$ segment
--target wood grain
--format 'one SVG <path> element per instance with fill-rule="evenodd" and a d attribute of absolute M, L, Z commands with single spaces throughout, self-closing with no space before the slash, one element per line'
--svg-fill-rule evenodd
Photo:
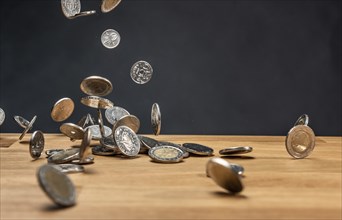
<path fill-rule="evenodd" d="M 39 187 L 36 177 L 36 171 L 39 166 L 47 162 L 44 155 L 39 159 L 33 162 L 28 151 L 28 140 L 31 135 L 27 134 L 22 142 L 16 142 L 10 146 L 0 148 L 1 176 L 1 219 L 304 219 L 341 219 L 341 137 L 316 137 L 316 149 L 308 158 L 299 160 L 291 158 L 286 151 L 284 143 L 286 137 L 280 136 L 216 136 L 160 135 L 156 139 L 178 143 L 193 142 L 207 145 L 215 149 L 215 155 L 219 157 L 218 150 L 230 146 L 239 146 L 248 145 L 254 148 L 253 152 L 240 157 L 225 157 L 228 161 L 240 164 L 245 167 L 245 176 L 242 180 L 245 188 L 239 195 L 230 194 L 218 186 L 209 178 L 205 174 L 205 167 L 209 157 L 191 157 L 179 164 L 163 164 L 151 162 L 148 156 L 142 155 L 134 159 L 123 158 L 116 156 L 103 157 L 95 155 L 95 163 L 91 165 L 86 165 L 86 173 L 68 174 L 77 188 L 77 205 L 66 209 L 59 208 L 54 205 Z M 46 134 L 45 149 L 64 148 L 80 144 L 80 141 L 72 142 L 66 137 L 58 134 Z M 1 134 L 1 141 L 20 136 L 19 134 Z"/>

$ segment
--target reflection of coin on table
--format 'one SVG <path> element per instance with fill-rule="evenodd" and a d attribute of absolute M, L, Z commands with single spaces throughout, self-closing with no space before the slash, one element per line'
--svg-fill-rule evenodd
<path fill-rule="evenodd" d="M 34 132 L 33 132 L 32 136 L 31 136 L 29 148 L 31 157 L 35 159 L 38 159 L 41 155 L 44 149 L 45 141 L 43 133 L 40 131 L 36 131 Z"/>
<path fill-rule="evenodd" d="M 101 36 L 101 41 L 103 45 L 104 46 L 109 49 L 111 49 L 116 48 L 119 44 L 121 39 L 120 35 L 116 30 L 112 29 L 108 29 L 104 31 Z"/>

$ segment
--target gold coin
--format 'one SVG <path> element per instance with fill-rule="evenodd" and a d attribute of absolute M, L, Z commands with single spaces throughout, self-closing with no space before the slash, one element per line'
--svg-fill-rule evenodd
<path fill-rule="evenodd" d="M 81 103 L 89 107 L 95 108 L 108 109 L 113 107 L 114 105 L 114 103 L 107 99 L 101 97 L 95 96 L 86 96 L 88 97 L 84 97 L 81 99 Z"/>
<path fill-rule="evenodd" d="M 83 139 L 84 135 L 84 129 L 81 127 L 75 124 L 71 123 L 65 123 L 60 126 L 60 131 L 64 134 L 72 139 Z"/>
<path fill-rule="evenodd" d="M 105 13 L 112 11 L 121 1 L 122 0 L 104 0 L 102 1 L 101 10 L 104 14 Z"/>
<path fill-rule="evenodd" d="M 51 111 L 51 117 L 54 121 L 59 122 L 63 121 L 70 117 L 74 110 L 74 103 L 72 99 L 66 97 L 59 100 L 55 103 Z"/>
<path fill-rule="evenodd" d="M 97 76 L 89 76 L 82 81 L 80 85 L 81 90 L 86 94 L 92 96 L 105 96 L 112 92 L 112 83 L 107 79 L 103 77 Z"/>

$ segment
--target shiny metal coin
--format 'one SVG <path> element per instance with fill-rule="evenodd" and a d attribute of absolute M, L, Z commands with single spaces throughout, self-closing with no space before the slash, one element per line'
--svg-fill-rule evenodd
<path fill-rule="evenodd" d="M 5 114 L 4 110 L 0 108 L 0 127 L 2 125 L 5 119 Z"/>
<path fill-rule="evenodd" d="M 108 29 L 104 31 L 101 36 L 101 41 L 103 45 L 104 46 L 109 49 L 111 49 L 116 48 L 119 44 L 121 39 L 120 35 L 116 30 L 112 29 Z"/>
<path fill-rule="evenodd" d="M 188 151 L 180 144 L 178 144 L 170 142 L 162 141 L 158 141 L 158 145 L 157 143 L 158 146 L 163 146 L 163 145 L 176 147 L 180 149 L 181 151 L 182 149 L 183 154 L 183 158 L 188 158 L 190 155 Z"/>
<path fill-rule="evenodd" d="M 312 129 L 309 127 L 305 125 L 299 125 L 295 126 L 289 131 L 285 141 L 287 152 L 293 157 L 299 159 L 304 158 L 311 154 L 315 146 L 315 135 Z"/>
<path fill-rule="evenodd" d="M 76 202 L 76 195 L 75 188 L 72 182 L 67 175 L 52 166 L 48 165 L 43 165 L 38 169 L 37 176 L 39 184 L 42 189 L 51 200 L 58 205 L 63 206 L 73 206 Z"/>
<path fill-rule="evenodd" d="M 88 97 L 84 97 L 81 99 L 81 103 L 89 107 L 96 108 L 96 109 L 100 108 L 101 109 L 105 109 L 112 108 L 114 105 L 114 103 L 107 99 L 101 97 L 95 96 L 86 96 Z"/>
<path fill-rule="evenodd" d="M 237 146 L 235 147 L 228 147 L 220 150 L 219 153 L 219 154 L 224 155 L 242 154 L 243 154 L 247 153 L 252 152 L 253 148 L 249 146 Z"/>
<path fill-rule="evenodd" d="M 90 129 L 91 131 L 93 141 L 94 140 L 100 140 L 102 138 L 99 125 L 93 125 L 89 126 L 85 129 Z M 104 129 L 105 137 L 107 137 L 111 135 L 112 135 L 112 129 L 106 126 L 104 126 Z"/>
<path fill-rule="evenodd" d="M 73 19 L 79 17 L 87 16 L 95 14 L 97 12 L 95 10 L 91 10 L 89 11 L 83 11 L 77 14 L 76 14 L 73 16 L 68 17 L 69 19 Z"/>
<path fill-rule="evenodd" d="M 65 150 L 63 149 L 48 149 L 50 150 L 46 150 L 45 153 L 47 157 L 47 158 L 54 154 Z"/>
<path fill-rule="evenodd" d="M 96 146 L 92 148 L 92 152 L 94 155 L 107 156 L 115 155 L 116 153 L 116 151 L 115 150 L 111 148 L 106 148 L 108 147 L 97 145 L 99 146 Z"/>
<path fill-rule="evenodd" d="M 166 163 L 176 163 L 182 161 L 183 157 L 183 151 L 176 147 L 164 145 L 162 146 L 157 146 L 152 148 L 148 151 L 148 155 L 149 155 L 151 159 L 157 162 Z"/>
<path fill-rule="evenodd" d="M 105 147 L 113 150 L 117 153 L 121 153 L 121 152 L 118 147 L 113 138 L 113 136 L 110 136 L 106 137 L 100 139 L 100 144 Z"/>
<path fill-rule="evenodd" d="M 134 63 L 130 71 L 130 75 L 133 81 L 138 84 L 144 84 L 150 81 L 152 77 L 153 73 L 153 71 L 152 67 L 148 62 L 144 61 L 139 61 L 135 63 Z"/>
<path fill-rule="evenodd" d="M 54 164 L 52 165 L 51 163 L 50 167 L 51 166 L 63 173 L 75 173 L 84 172 L 84 166 L 76 164 Z"/>
<path fill-rule="evenodd" d="M 91 154 L 91 156 L 86 157 L 82 160 L 79 159 L 81 158 L 77 158 L 71 161 L 70 163 L 74 164 L 83 165 L 90 164 L 94 163 L 94 158 Z"/>
<path fill-rule="evenodd" d="M 132 129 L 126 126 L 121 126 L 117 128 L 116 128 L 114 133 L 114 137 L 115 141 L 119 148 L 122 153 L 127 156 L 132 157 L 136 156 L 139 153 L 140 149 L 140 141 L 138 137 Z"/>
<path fill-rule="evenodd" d="M 86 116 L 82 117 L 78 123 L 76 124 L 79 126 L 83 128 L 85 128 L 89 126 L 97 124 L 95 123 L 95 119 L 88 113 Z"/>
<path fill-rule="evenodd" d="M 79 163 L 81 164 L 85 162 L 87 163 L 86 160 L 88 159 L 85 159 L 91 155 L 91 152 L 90 147 L 92 136 L 92 134 L 90 129 L 86 129 L 85 134 L 84 132 L 84 137 L 83 137 L 79 151 Z"/>
<path fill-rule="evenodd" d="M 60 152 L 58 152 L 54 154 L 49 157 L 48 158 L 48 163 L 60 164 L 64 163 L 68 163 L 76 159 L 79 159 L 79 155 L 80 149 L 78 148 L 71 148 Z"/>
<path fill-rule="evenodd" d="M 140 121 L 136 116 L 132 115 L 128 115 L 124 116 L 117 121 L 118 122 L 114 124 L 113 129 L 113 133 L 115 130 L 115 129 L 121 126 L 126 126 L 132 129 L 134 133 L 137 133 L 140 127 Z"/>
<path fill-rule="evenodd" d="M 37 159 L 40 157 L 42 152 L 43 152 L 45 143 L 44 134 L 40 131 L 34 131 L 32 135 L 30 140 L 29 149 L 30 154 L 32 158 Z"/>
<path fill-rule="evenodd" d="M 65 123 L 61 125 L 60 128 L 61 133 L 62 133 L 72 139 L 79 140 L 79 139 L 83 139 L 84 133 L 84 129 L 81 127 L 75 124 L 71 123 Z"/>
<path fill-rule="evenodd" d="M 156 146 L 158 146 L 159 142 L 156 140 L 155 139 L 140 135 L 138 135 L 139 138 L 141 142 L 144 146 L 148 148 L 152 148 Z"/>
<path fill-rule="evenodd" d="M 206 156 L 210 156 L 213 155 L 214 150 L 212 148 L 202 145 L 194 143 L 185 143 L 181 145 L 186 149 L 184 150 L 188 151 L 190 153 L 198 155 Z"/>
<path fill-rule="evenodd" d="M 153 131 L 155 135 L 159 135 L 160 134 L 161 126 L 161 114 L 159 106 L 157 103 L 155 103 L 152 105 L 151 114 L 151 122 Z"/>
<path fill-rule="evenodd" d="M 244 172 L 244 167 L 238 164 L 236 164 L 230 163 L 232 170 L 236 172 L 238 174 L 242 176 Z"/>
<path fill-rule="evenodd" d="M 213 179 L 216 184 L 225 189 L 233 193 L 238 193 L 242 191 L 243 190 L 243 186 L 240 177 L 232 168 L 229 162 L 221 158 L 211 158 L 206 165 L 207 175 Z"/>
<path fill-rule="evenodd" d="M 24 118 L 20 116 L 14 116 L 14 120 L 17 122 L 19 126 L 23 128 L 27 128 L 27 126 L 28 126 L 30 122 Z"/>
<path fill-rule="evenodd" d="M 73 112 L 74 110 L 74 103 L 72 99 L 68 98 L 62 98 L 55 103 L 51 111 L 51 117 L 54 121 L 59 122 L 61 122 L 69 118 Z"/>
<path fill-rule="evenodd" d="M 75 16 L 75 15 L 80 13 L 81 7 L 81 5 L 80 0 L 61 0 L 61 5 L 63 14 L 68 18 Z"/>
<path fill-rule="evenodd" d="M 82 81 L 80 85 L 80 89 L 86 94 L 92 96 L 105 96 L 111 93 L 113 88 L 112 83 L 107 79 L 103 77 L 99 76 L 89 76 Z"/>
<path fill-rule="evenodd" d="M 105 116 L 108 122 L 113 125 L 120 119 L 124 116 L 129 115 L 131 114 L 128 111 L 121 107 L 117 106 L 113 106 L 112 108 L 106 109 L 105 114 Z"/>
<path fill-rule="evenodd" d="M 104 14 L 105 13 L 112 11 L 115 7 L 117 7 L 121 1 L 122 0 L 102 0 L 101 10 Z"/>
<path fill-rule="evenodd" d="M 34 116 L 27 126 L 24 130 L 19 138 L 19 140 L 23 140 L 22 139 L 28 131 L 32 128 L 35 121 L 37 117 L 38 116 Z"/>
<path fill-rule="evenodd" d="M 300 116 L 295 123 L 294 126 L 301 125 L 308 125 L 309 123 L 309 116 L 306 114 L 304 114 Z"/>

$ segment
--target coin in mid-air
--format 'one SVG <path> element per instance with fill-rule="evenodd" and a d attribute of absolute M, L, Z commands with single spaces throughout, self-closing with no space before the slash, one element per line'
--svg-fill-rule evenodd
<path fill-rule="evenodd" d="M 73 206 L 76 202 L 76 193 L 74 185 L 67 175 L 52 166 L 48 165 L 44 165 L 39 168 L 37 174 L 38 181 L 40 186 L 49 198 L 58 205 L 67 207 L 68 206 Z"/>
<path fill-rule="evenodd" d="M 127 115 L 122 117 L 114 124 L 113 129 L 113 133 L 115 130 L 115 129 L 121 126 L 126 126 L 132 129 L 134 133 L 137 133 L 140 127 L 140 121 L 136 116 L 132 115 Z"/>
<path fill-rule="evenodd" d="M 62 11 L 65 17 L 69 19 L 77 18 L 78 17 L 91 15 L 96 13 L 96 10 L 86 11 L 81 12 L 81 4 L 80 0 L 61 0 L 61 5 Z"/>
<path fill-rule="evenodd" d="M 2 125 L 5 119 L 5 113 L 3 109 L 1 107 L 0 110 L 0 127 Z"/>
<path fill-rule="evenodd" d="M 108 29 L 104 31 L 101 36 L 101 41 L 103 45 L 104 46 L 109 49 L 111 49 L 116 48 L 119 44 L 121 39 L 120 35 L 116 30 L 112 29 Z"/>
<path fill-rule="evenodd" d="M 153 161 L 164 163 L 176 163 L 182 161 L 183 157 L 183 151 L 180 149 L 176 147 L 172 146 L 163 145 L 161 146 L 157 146 L 150 149 L 149 148 L 148 154 Z"/>
<path fill-rule="evenodd" d="M 308 125 L 309 123 L 309 116 L 306 114 L 304 114 L 300 116 L 295 123 L 294 126 L 301 125 Z"/>
<path fill-rule="evenodd" d="M 152 106 L 151 113 L 151 122 L 153 131 L 155 135 L 159 135 L 160 134 L 161 126 L 161 114 L 159 105 L 156 103 L 155 102 Z"/>
<path fill-rule="evenodd" d="M 101 11 L 104 13 L 106 13 L 111 11 L 122 1 L 120 0 L 102 0 Z"/>
<path fill-rule="evenodd" d="M 94 117 L 90 116 L 92 115 L 88 113 L 87 115 L 82 117 L 78 122 L 77 125 L 78 125 L 83 128 L 85 128 L 92 125 L 96 124 L 95 121 Z"/>
<path fill-rule="evenodd" d="M 139 153 L 140 149 L 140 141 L 138 137 L 132 129 L 126 126 L 119 126 L 119 127 L 115 129 L 114 136 L 115 141 L 120 150 L 123 154 L 127 156 L 132 157 L 136 156 Z"/>
<path fill-rule="evenodd" d="M 14 119 L 20 127 L 25 128 L 29 125 L 30 122 L 24 118 L 20 116 L 15 116 L 13 117 Z"/>
<path fill-rule="evenodd" d="M 91 76 L 84 78 L 80 85 L 80 89 L 86 94 L 92 96 L 105 96 L 111 93 L 113 88 L 112 85 L 112 83 L 107 79 L 103 77 L 99 76 Z"/>
<path fill-rule="evenodd" d="M 19 138 L 19 140 L 23 140 L 22 139 L 28 131 L 32 128 L 35 121 L 37 117 L 38 116 L 34 116 L 27 126 L 26 127 Z"/>
<path fill-rule="evenodd" d="M 45 140 L 44 138 L 44 134 L 40 131 L 34 131 L 32 135 L 30 141 L 29 149 L 31 157 L 35 159 L 38 159 L 41 155 L 44 149 Z"/>
<path fill-rule="evenodd" d="M 309 127 L 305 125 L 297 125 L 290 129 L 287 136 L 285 141 L 287 152 L 293 157 L 299 159 L 304 158 L 311 154 L 315 146 L 315 135 L 312 129 Z"/>
<path fill-rule="evenodd" d="M 60 129 L 61 133 L 62 133 L 70 138 L 75 140 L 82 139 L 83 139 L 84 133 L 84 129 L 81 127 L 75 124 L 71 123 L 63 123 L 60 127 Z"/>
<path fill-rule="evenodd" d="M 98 125 L 92 125 L 85 128 L 91 130 L 92 138 L 94 140 L 100 140 L 102 137 L 100 130 L 100 126 Z M 107 137 L 111 135 L 112 133 L 112 129 L 107 126 L 104 126 L 104 131 L 105 135 L 103 136 Z"/>
<path fill-rule="evenodd" d="M 113 125 L 122 117 L 130 114 L 127 110 L 121 107 L 117 106 L 113 106 L 112 108 L 106 109 L 105 114 L 105 116 L 108 122 Z"/>
<path fill-rule="evenodd" d="M 252 152 L 253 148 L 249 146 L 237 146 L 235 147 L 228 147 L 220 150 L 219 153 L 219 154 L 224 155 L 242 154 L 243 154 L 247 153 Z"/>
<path fill-rule="evenodd" d="M 51 117 L 54 121 L 59 122 L 61 122 L 65 120 L 70 117 L 74 110 L 74 103 L 72 99 L 66 97 L 59 100 L 55 103 L 51 111 Z"/>
<path fill-rule="evenodd" d="M 85 134 L 84 132 L 84 137 L 83 137 L 79 151 L 79 164 L 88 163 L 87 159 L 90 155 L 91 153 L 90 149 L 90 145 L 92 137 L 92 134 L 90 129 L 86 129 Z"/>
<path fill-rule="evenodd" d="M 207 156 L 209 156 L 213 155 L 214 150 L 212 148 L 202 145 L 194 143 L 183 143 L 182 145 L 185 149 L 187 151 L 190 153 L 198 155 Z"/>
<path fill-rule="evenodd" d="M 133 81 L 138 84 L 144 84 L 150 81 L 152 77 L 153 73 L 153 69 L 151 65 L 148 62 L 144 61 L 138 61 L 132 65 L 130 72 L 130 75 Z"/>
<path fill-rule="evenodd" d="M 114 103 L 111 101 L 105 98 L 100 97 L 96 96 L 86 96 L 88 97 L 84 97 L 81 99 L 81 103 L 89 107 L 95 108 L 106 109 L 110 108 L 114 106 Z"/>

